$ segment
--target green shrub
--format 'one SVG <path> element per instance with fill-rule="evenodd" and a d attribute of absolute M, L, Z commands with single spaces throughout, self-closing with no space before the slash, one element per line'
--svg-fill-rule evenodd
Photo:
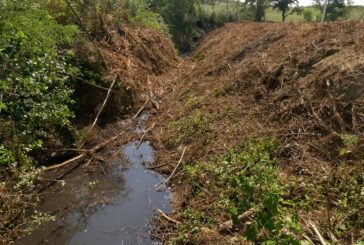
<path fill-rule="evenodd" d="M 124 0 L 126 10 L 127 9 L 128 16 L 127 17 L 130 22 L 138 23 L 150 28 L 158 31 L 167 35 L 169 34 L 169 30 L 162 17 L 158 14 L 149 10 L 147 3 L 143 0 Z"/>
<path fill-rule="evenodd" d="M 202 194 L 206 189 L 219 196 L 218 199 L 213 198 L 209 204 L 203 207 L 195 206 L 193 207 L 207 213 L 206 218 L 212 217 L 216 218 L 224 211 L 230 215 L 234 225 L 238 225 L 238 216 L 248 210 L 254 210 L 251 221 L 247 222 L 241 229 L 241 234 L 247 239 L 258 244 L 300 244 L 299 236 L 301 229 L 296 212 L 296 204 L 289 197 L 289 193 L 285 190 L 285 186 L 279 175 L 279 170 L 275 163 L 274 155 L 278 144 L 273 139 L 251 139 L 241 145 L 236 147 L 225 156 L 212 159 L 207 162 L 193 162 L 184 165 L 183 172 L 193 186 L 197 185 L 198 191 L 192 196 L 197 199 L 192 204 L 204 198 Z M 194 223 L 193 228 L 184 230 L 185 234 L 179 237 L 193 237 L 194 232 L 205 225 L 203 224 Z M 184 220 L 183 225 L 185 227 L 196 219 L 188 216 L 188 220 Z M 200 184 L 204 186 L 202 191 Z"/>
<path fill-rule="evenodd" d="M 293 212 L 294 203 L 285 197 L 286 193 L 280 180 L 278 170 L 275 166 L 272 156 L 276 148 L 273 140 L 252 140 L 244 144 L 242 149 L 234 150 L 229 153 L 225 160 L 227 166 L 234 166 L 235 172 L 227 175 L 232 177 L 228 177 L 227 180 L 233 188 L 229 198 L 231 205 L 228 210 L 235 224 L 240 214 L 250 209 L 254 209 L 253 221 L 247 225 L 244 233 L 248 240 L 270 244 L 299 244 L 299 242 L 292 234 L 300 231 L 300 227 L 298 223 L 298 218 Z M 241 170 L 236 170 L 239 166 Z"/>
<path fill-rule="evenodd" d="M 32 1 L 19 1 L 11 2 L 19 5 L 2 3 L 0 9 L 6 10 L 0 14 L 0 26 L 1 30 L 0 39 L 0 62 L 3 66 L 0 70 L 0 89 L 2 97 L 0 105 L 0 114 L 2 119 L 0 123 L 1 131 L 12 132 L 0 135 L 1 145 L 1 154 L 8 156 L 0 163 L 4 165 L 15 164 L 22 164 L 29 161 L 28 157 L 38 150 L 42 148 L 43 144 L 53 140 L 67 141 L 72 133 L 72 128 L 69 120 L 74 116 L 68 105 L 72 104 L 71 95 L 73 91 L 69 75 L 77 71 L 68 64 L 66 52 L 58 51 L 61 44 L 64 48 L 71 43 L 73 38 L 77 33 L 77 27 L 70 25 L 64 26 L 57 23 L 55 19 L 40 5 L 33 4 Z"/>
<path fill-rule="evenodd" d="M 313 12 L 309 9 L 304 9 L 303 14 L 304 19 L 309 22 L 311 22 L 313 19 Z"/>

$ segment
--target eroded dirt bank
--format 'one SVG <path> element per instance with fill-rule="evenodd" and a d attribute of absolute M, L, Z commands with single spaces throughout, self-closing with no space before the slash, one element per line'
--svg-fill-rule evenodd
<path fill-rule="evenodd" d="M 320 243 L 320 236 L 326 241 L 339 244 L 352 244 L 364 239 L 364 171 L 363 167 L 364 73 L 364 22 L 345 22 L 325 24 L 261 24 L 244 22 L 229 24 L 209 34 L 189 59 L 181 65 L 177 76 L 168 80 L 164 87 L 158 90 L 161 108 L 149 121 L 157 124 L 152 132 L 161 171 L 170 173 L 181 156 L 183 147 L 188 146 L 182 162 L 171 181 L 174 193 L 175 213 L 171 216 L 181 223 L 162 222 L 160 234 L 179 244 L 246 244 L 248 240 L 260 243 L 266 241 L 291 244 L 300 241 Z M 234 225 L 221 226 L 232 218 Z"/>

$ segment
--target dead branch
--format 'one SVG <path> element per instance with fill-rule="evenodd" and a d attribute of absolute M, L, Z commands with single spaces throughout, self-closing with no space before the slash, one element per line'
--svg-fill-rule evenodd
<path fill-rule="evenodd" d="M 158 209 L 156 210 L 166 219 L 171 222 L 177 224 L 175 225 L 180 225 L 178 224 L 182 223 L 176 220 L 171 218 L 165 214 L 162 210 Z"/>
<path fill-rule="evenodd" d="M 326 242 L 320 233 L 318 229 L 315 224 L 311 221 L 309 221 L 309 224 L 315 233 L 319 240 L 322 245 L 326 245 Z"/>
<path fill-rule="evenodd" d="M 233 228 L 233 222 L 234 221 L 230 220 L 219 225 L 218 230 L 221 233 L 228 232 L 226 231 L 231 231 Z M 254 212 L 254 209 L 250 209 L 248 210 L 242 214 L 238 216 L 238 222 L 241 223 L 245 222 L 246 221 L 251 217 Z"/>
<path fill-rule="evenodd" d="M 160 110 L 160 108 L 159 104 L 155 98 L 154 94 L 151 90 L 150 92 L 150 98 L 153 105 L 157 110 Z"/>
<path fill-rule="evenodd" d="M 108 90 L 107 94 L 103 103 L 94 121 L 89 130 L 90 132 L 93 129 L 97 122 L 99 117 L 105 106 L 110 96 L 111 92 L 112 89 L 117 79 L 118 75 L 116 75 L 109 89 Z"/>
<path fill-rule="evenodd" d="M 140 149 L 139 148 L 145 137 L 148 132 L 152 130 L 155 126 L 156 123 L 153 123 L 153 125 L 151 127 L 144 131 L 144 133 L 141 138 L 140 141 L 139 141 L 137 146 L 136 149 Z"/>
<path fill-rule="evenodd" d="M 149 97 L 148 97 L 143 105 L 132 118 L 135 120 L 142 112 L 144 110 L 150 99 Z"/>
<path fill-rule="evenodd" d="M 80 25 L 81 28 L 84 32 L 88 38 L 94 46 L 98 54 L 102 61 L 102 65 L 104 66 L 105 69 L 107 66 L 105 60 L 99 48 L 94 40 L 91 36 L 89 32 L 88 32 L 86 27 L 80 17 L 76 11 L 73 7 L 69 0 L 65 0 L 66 3 L 72 12 L 75 16 Z"/>
<path fill-rule="evenodd" d="M 47 171 L 59 168 L 65 166 L 78 160 L 82 160 L 87 154 L 83 153 L 79 155 L 66 161 L 62 163 L 51 166 L 46 168 L 45 171 Z"/>
<path fill-rule="evenodd" d="M 131 129 L 132 125 L 129 125 L 124 131 L 107 140 L 100 144 L 89 150 L 87 150 L 83 153 L 77 156 L 62 163 L 51 166 L 46 168 L 45 171 L 48 171 L 56 169 L 62 167 L 79 160 L 82 160 L 87 157 L 86 156 L 90 154 L 95 154 L 93 153 L 97 152 L 103 148 L 107 145 L 114 141 L 126 133 Z M 146 103 L 138 110 L 137 114 L 134 115 L 133 118 L 137 118 L 137 117 L 143 109 L 144 110 Z"/>
<path fill-rule="evenodd" d="M 182 154 L 176 166 L 168 178 L 160 184 L 156 190 L 157 191 L 159 191 L 173 176 L 181 163 L 187 147 L 185 146 L 183 150 Z"/>
<path fill-rule="evenodd" d="M 164 163 L 166 164 L 162 164 L 160 165 L 147 167 L 147 169 L 152 170 L 158 169 L 168 165 L 172 165 L 169 163 Z"/>

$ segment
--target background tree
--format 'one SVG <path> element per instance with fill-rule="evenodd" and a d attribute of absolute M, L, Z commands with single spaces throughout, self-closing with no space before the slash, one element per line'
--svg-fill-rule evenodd
<path fill-rule="evenodd" d="M 266 1 L 264 0 L 245 0 L 244 7 L 248 6 L 250 7 L 249 11 L 253 12 L 254 17 L 255 21 L 259 22 L 264 21 L 265 17 L 265 9 L 267 8 Z"/>
<path fill-rule="evenodd" d="M 281 12 L 281 18 L 282 22 L 285 22 L 286 17 L 291 14 L 292 14 L 296 11 L 298 11 L 298 9 L 297 8 L 293 8 L 292 11 L 289 12 L 291 5 L 296 4 L 298 4 L 298 0 L 274 0 L 272 1 L 273 7 L 273 9 L 279 9 Z"/>
<path fill-rule="evenodd" d="M 189 49 L 195 27 L 196 27 L 197 17 L 197 11 L 196 6 L 198 2 L 195 0 L 170 0 L 166 5 L 162 12 L 163 17 L 170 27 L 173 39 L 177 46 L 180 50 L 185 51 Z"/>
<path fill-rule="evenodd" d="M 322 20 L 333 21 L 346 17 L 348 13 L 348 10 L 345 3 L 345 0 L 326 0 L 327 2 L 326 12 L 325 16 L 322 16 Z M 316 7 L 322 12 L 324 8 L 324 2 L 320 0 L 316 0 Z"/>
<path fill-rule="evenodd" d="M 303 11 L 303 15 L 304 19 L 308 22 L 311 22 L 312 21 L 314 16 L 313 17 L 313 13 L 312 10 L 308 9 L 304 9 Z"/>

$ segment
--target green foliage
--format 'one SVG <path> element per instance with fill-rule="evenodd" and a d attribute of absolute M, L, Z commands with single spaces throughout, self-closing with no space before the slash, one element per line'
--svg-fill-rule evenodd
<path fill-rule="evenodd" d="M 0 70 L 0 83 L 2 99 L 0 113 L 1 117 L 0 126 L 2 131 L 6 126 L 8 134 L 1 134 L 1 154 L 9 157 L 0 163 L 4 165 L 15 164 L 22 164 L 29 161 L 28 156 L 41 148 L 45 142 L 54 139 L 67 140 L 72 129 L 69 119 L 73 116 L 69 106 L 72 102 L 71 98 L 72 90 L 69 75 L 77 71 L 67 64 L 67 57 L 65 53 L 57 50 L 59 45 L 68 46 L 77 32 L 77 27 L 70 25 L 64 26 L 57 23 L 41 5 L 35 5 L 26 0 L 17 1 L 18 5 L 3 3 L 0 8 L 7 10 L 1 14 L 0 57 L 0 62 L 3 66 Z"/>
<path fill-rule="evenodd" d="M 173 39 L 177 46 L 178 47 L 183 50 L 187 50 L 191 47 L 189 47 L 197 21 L 197 10 L 196 8 L 197 0 L 169 0 L 165 6 L 162 11 L 162 15 L 166 22 L 170 28 Z"/>
<path fill-rule="evenodd" d="M 145 0 L 124 0 L 125 4 L 125 7 L 128 11 L 127 20 L 131 22 L 138 23 L 150 28 L 158 31 L 167 35 L 169 34 L 169 30 L 162 17 L 158 14 L 150 10 Z"/>
<path fill-rule="evenodd" d="M 345 1 L 343 0 L 328 0 L 328 4 L 327 6 L 325 20 L 330 21 L 334 21 L 343 18 L 347 17 L 348 13 L 348 9 L 346 8 Z M 322 13 L 322 11 L 324 7 L 320 0 L 316 0 L 317 3 L 316 6 Z"/>
<path fill-rule="evenodd" d="M 364 211 L 364 169 L 362 165 L 354 166 L 346 166 L 342 165 L 337 170 L 334 175 L 329 178 L 326 182 L 324 196 L 329 199 L 331 204 L 329 211 L 335 219 L 339 220 L 334 227 L 333 230 L 338 238 L 346 237 L 348 240 L 350 236 L 355 235 L 354 238 L 360 236 L 360 234 L 354 234 L 364 227 L 364 220 L 361 218 Z M 340 218 L 345 216 L 345 219 Z"/>
<path fill-rule="evenodd" d="M 346 147 L 350 147 L 354 146 L 358 143 L 359 137 L 357 135 L 351 134 L 344 134 L 343 136 L 342 134 L 342 139 L 344 144 Z"/>
<path fill-rule="evenodd" d="M 294 203 L 285 197 L 286 193 L 278 175 L 278 170 L 275 166 L 272 156 L 275 150 L 276 146 L 275 142 L 271 140 L 250 140 L 241 147 L 231 151 L 225 158 L 224 163 L 224 169 L 220 170 L 222 179 L 231 186 L 228 202 L 227 210 L 236 224 L 238 215 L 250 209 L 254 209 L 254 219 L 245 229 L 244 233 L 249 240 L 262 242 L 268 244 L 274 243 L 293 244 L 299 244 L 295 237 L 290 234 L 300 231 L 297 215 L 292 215 Z M 234 170 L 234 173 L 229 171 Z"/>
<path fill-rule="evenodd" d="M 202 141 L 206 140 L 205 139 L 204 135 L 210 131 L 210 121 L 212 120 L 212 116 L 206 112 L 200 110 L 196 110 L 188 116 L 176 121 L 169 122 L 168 128 L 171 132 L 172 137 L 170 139 L 166 144 L 166 148 L 173 148 L 181 144 L 186 144 L 190 142 L 192 138 L 198 138 Z"/>
<path fill-rule="evenodd" d="M 359 140 L 358 136 L 353 134 L 343 134 L 345 135 L 341 135 L 342 140 L 343 140 L 344 147 L 340 149 L 339 155 L 342 156 L 347 155 L 345 154 L 351 153 L 353 149 L 357 144 Z"/>
<path fill-rule="evenodd" d="M 27 227 L 25 231 L 28 235 L 29 234 L 36 229 L 41 225 L 44 223 L 51 221 L 55 221 L 57 216 L 46 213 L 35 211 L 33 215 L 31 215 L 31 219 L 29 223 L 28 222 Z"/>
<path fill-rule="evenodd" d="M 200 103 L 197 97 L 193 96 L 193 94 L 189 94 L 188 98 L 186 103 L 187 105 L 190 109 L 194 109 L 200 106 Z"/>
<path fill-rule="evenodd" d="M 225 210 L 230 216 L 234 224 L 238 227 L 238 216 L 248 210 L 253 209 L 254 211 L 251 222 L 246 223 L 242 232 L 248 240 L 261 244 L 301 244 L 296 235 L 300 234 L 301 230 L 296 213 L 296 204 L 290 198 L 280 178 L 278 169 L 275 165 L 274 156 L 277 144 L 273 139 L 252 139 L 241 145 L 236 147 L 223 157 L 219 157 L 206 163 L 185 164 L 183 172 L 188 178 L 190 183 L 204 183 L 206 189 L 211 190 L 215 193 L 219 193 L 220 198 L 218 203 L 210 203 L 209 210 L 214 210 L 213 206 L 217 207 L 217 213 L 210 212 L 209 215 L 215 217 L 221 213 L 221 209 Z M 185 230 L 187 231 L 193 234 L 191 230 Z M 199 227 L 199 223 L 194 225 Z"/>
<path fill-rule="evenodd" d="M 313 17 L 313 12 L 309 9 L 304 9 L 303 12 L 303 16 L 305 20 L 305 21 L 310 22 L 312 21 L 314 16 Z"/>
<path fill-rule="evenodd" d="M 119 24 L 126 22 L 143 25 L 167 35 L 169 32 L 168 28 L 163 19 L 158 13 L 151 11 L 146 0 L 88 0 L 86 1 L 78 1 L 75 7 L 87 28 L 95 35 L 101 38 L 103 37 L 105 33 L 103 33 L 105 23 L 108 15 L 112 15 L 114 23 Z"/>
<path fill-rule="evenodd" d="M 279 9 L 282 13 L 282 22 L 285 22 L 286 17 L 289 15 L 294 13 L 294 9 L 297 13 L 297 8 L 295 8 L 290 12 L 287 13 L 288 10 L 290 10 L 290 6 L 293 4 L 298 4 L 298 0 L 274 0 L 272 1 L 273 5 L 273 9 Z"/>
<path fill-rule="evenodd" d="M 211 224 L 215 222 L 206 214 L 198 211 L 189 207 L 188 207 L 182 212 L 181 217 L 185 222 L 181 225 L 178 226 L 177 231 L 177 236 L 171 239 L 168 244 L 195 244 L 193 240 L 193 235 L 198 233 L 201 229 L 201 227 L 203 227 L 211 225 Z"/>

